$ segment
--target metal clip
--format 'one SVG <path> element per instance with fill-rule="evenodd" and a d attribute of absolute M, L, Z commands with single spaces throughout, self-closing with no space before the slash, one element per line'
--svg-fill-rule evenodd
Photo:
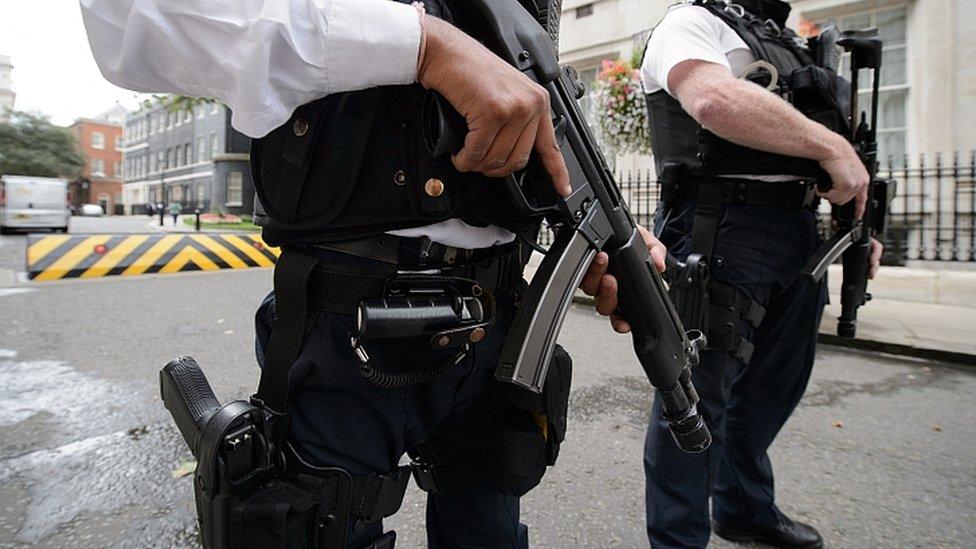
<path fill-rule="evenodd" d="M 361 346 L 355 336 L 351 336 L 350 341 L 351 347 L 355 354 L 362 364 L 367 364 L 369 361 L 369 357 L 364 347 Z"/>
<path fill-rule="evenodd" d="M 738 18 L 743 18 L 745 14 L 745 10 L 744 7 L 738 4 L 728 3 L 728 1 L 723 9 L 725 12 L 729 13 Z"/>

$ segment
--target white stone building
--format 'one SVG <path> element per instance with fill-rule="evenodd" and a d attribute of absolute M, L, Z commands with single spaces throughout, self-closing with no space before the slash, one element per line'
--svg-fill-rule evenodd
<path fill-rule="evenodd" d="M 6 56 L 0 55 L 0 117 L 4 110 L 14 110 L 15 94 L 12 89 L 12 79 L 11 75 L 13 67 L 10 57 Z"/>
<path fill-rule="evenodd" d="M 883 157 L 891 156 L 897 164 L 904 155 L 964 152 L 976 149 L 976 24 L 976 0 L 792 0 L 791 26 L 796 28 L 802 20 L 817 24 L 833 20 L 842 28 L 878 27 L 885 44 L 879 130 L 880 152 Z M 601 60 L 630 57 L 635 48 L 643 48 L 648 33 L 663 16 L 672 0 L 564 0 L 560 46 L 561 61 L 577 68 L 586 83 L 593 85 Z M 651 166 L 647 158 L 619 158 L 617 169 L 643 169 Z M 587 98 L 583 100 L 585 108 L 591 100 Z"/>

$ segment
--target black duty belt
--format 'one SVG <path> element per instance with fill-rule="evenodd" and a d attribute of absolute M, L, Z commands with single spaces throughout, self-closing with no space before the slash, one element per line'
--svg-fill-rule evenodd
<path fill-rule="evenodd" d="M 436 267 L 468 262 L 476 257 L 497 254 L 500 246 L 483 250 L 471 250 L 443 245 L 432 241 L 425 237 L 412 238 L 408 237 L 399 237 L 387 234 L 380 234 L 356 240 L 343 242 L 316 244 L 312 247 L 329 250 L 401 267 Z"/>
<path fill-rule="evenodd" d="M 388 279 L 399 271 L 433 269 L 444 275 L 459 276 L 476 280 L 494 294 L 507 289 L 520 279 L 528 253 L 518 241 L 509 244 L 482 249 L 470 250 L 441 245 L 426 238 L 406 238 L 389 235 L 380 235 L 358 240 L 338 243 L 318 244 L 304 251 L 320 259 L 310 274 L 308 281 L 308 301 L 310 309 L 343 314 L 354 314 L 362 298 L 382 296 Z M 355 265 L 334 261 L 335 253 L 368 260 Z"/>
<path fill-rule="evenodd" d="M 770 182 L 750 179 L 688 176 L 676 182 L 662 182 L 661 201 L 665 203 L 675 203 L 687 200 L 698 200 L 700 186 L 706 183 L 721 189 L 721 204 L 738 204 L 799 209 L 811 206 L 817 199 L 815 183 L 811 182 L 796 181 L 792 182 Z"/>

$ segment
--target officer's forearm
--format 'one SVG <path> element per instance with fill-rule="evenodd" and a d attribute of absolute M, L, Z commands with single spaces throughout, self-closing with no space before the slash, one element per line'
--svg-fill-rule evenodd
<path fill-rule="evenodd" d="M 750 82 L 734 78 L 726 68 L 712 63 L 689 61 L 691 65 L 676 79 L 674 73 L 683 67 L 676 67 L 670 79 L 672 89 L 685 110 L 708 130 L 725 139 L 744 146 L 775 153 L 821 161 L 839 156 L 846 145 L 845 139 L 824 126 L 807 118 L 781 98 Z"/>

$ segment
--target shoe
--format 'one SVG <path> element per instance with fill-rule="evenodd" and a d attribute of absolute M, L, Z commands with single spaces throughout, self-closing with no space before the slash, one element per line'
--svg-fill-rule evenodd
<path fill-rule="evenodd" d="M 774 526 L 756 530 L 747 530 L 721 525 L 715 522 L 712 523 L 712 531 L 721 538 L 735 542 L 749 542 L 758 541 L 775 547 L 795 549 L 818 549 L 823 547 L 823 541 L 816 529 L 809 525 L 793 521 L 784 516 L 782 521 Z"/>

